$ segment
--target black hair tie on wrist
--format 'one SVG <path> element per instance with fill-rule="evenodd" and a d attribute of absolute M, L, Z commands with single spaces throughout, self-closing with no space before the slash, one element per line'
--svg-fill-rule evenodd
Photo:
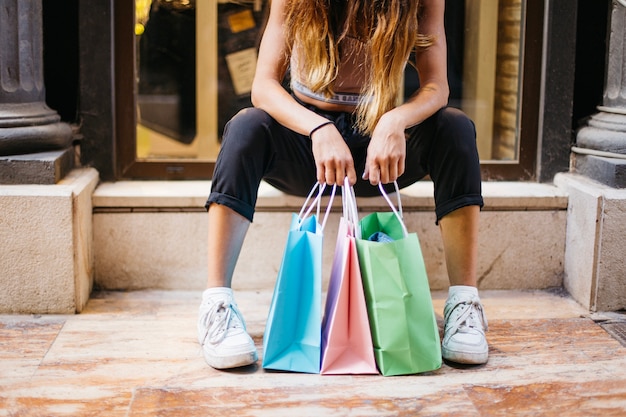
<path fill-rule="evenodd" d="M 311 130 L 309 134 L 309 138 L 311 138 L 313 134 L 314 133 L 320 129 L 326 126 L 335 123 L 332 121 L 328 121 L 323 123 L 322 123 L 316 127 Z"/>

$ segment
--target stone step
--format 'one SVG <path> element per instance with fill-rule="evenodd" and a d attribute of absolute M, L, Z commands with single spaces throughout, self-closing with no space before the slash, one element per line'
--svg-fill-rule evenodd
<path fill-rule="evenodd" d="M 210 188 L 210 181 L 132 181 L 100 184 L 93 195 L 94 214 L 93 219 L 95 288 L 114 290 L 160 289 L 195 290 L 204 288 L 206 279 L 207 214 L 203 207 Z M 519 182 L 484 182 L 483 187 L 485 206 L 481 215 L 478 274 L 480 287 L 484 289 L 543 289 L 562 286 L 568 197 L 555 185 Z M 261 290 L 272 288 L 279 268 L 292 212 L 298 211 L 303 203 L 302 198 L 287 195 L 263 183 L 259 195 L 256 214 L 245 241 L 233 281 L 233 286 L 238 289 Z M 448 283 L 441 239 L 435 220 L 432 181 L 422 181 L 401 191 L 405 222 L 409 231 L 418 233 L 432 290 L 447 289 Z M 328 279 L 341 208 L 341 199 L 336 199 L 325 230 L 324 253 L 324 280 Z M 360 215 L 389 208 L 382 197 L 357 199 Z"/>

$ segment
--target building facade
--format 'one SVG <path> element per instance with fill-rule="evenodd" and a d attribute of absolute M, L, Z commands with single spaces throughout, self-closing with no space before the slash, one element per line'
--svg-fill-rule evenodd
<path fill-rule="evenodd" d="M 0 180 L 0 203 L 6 214 L 0 236 L 7 243 L 0 259 L 10 272 L 0 284 L 10 290 L 0 304 L 3 311 L 80 311 L 94 285 L 94 253 L 105 246 L 94 245 L 93 195 L 100 183 L 210 180 L 225 120 L 249 103 L 249 84 L 254 70 L 256 51 L 268 5 L 266 1 L 168 0 L 141 1 L 111 0 L 101 2 L 37 0 L 4 0 L 0 22 Z M 621 241 L 626 229 L 624 154 L 626 150 L 626 97 L 623 84 L 626 5 L 620 0 L 447 0 L 446 23 L 449 54 L 450 104 L 466 111 L 476 121 L 484 182 L 554 185 L 568 196 L 563 253 L 556 254 L 562 264 L 559 284 L 592 310 L 616 310 L 626 307 L 626 286 L 620 260 L 626 251 Z M 50 227 L 58 231 L 58 239 L 69 242 L 58 254 L 33 253 L 20 258 L 33 236 Z M 57 207 L 57 213 L 26 226 L 25 213 L 38 213 L 37 204 Z M 32 284 L 32 276 L 63 260 L 55 277 Z M 416 88 L 416 76 L 408 67 L 405 77 L 406 92 Z M 54 300 L 41 308 L 43 294 Z M 58 276 L 63 276 L 66 284 L 58 286 Z M 31 188 L 48 184 L 52 189 Z"/>

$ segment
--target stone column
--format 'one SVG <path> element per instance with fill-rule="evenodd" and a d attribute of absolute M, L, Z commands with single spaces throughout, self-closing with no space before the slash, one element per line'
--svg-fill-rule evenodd
<path fill-rule="evenodd" d="M 72 132 L 68 124 L 60 122 L 60 115 L 46 106 L 43 70 L 43 47 L 42 0 L 0 0 L 0 174 L 0 183 L 53 183 L 60 179 L 60 164 L 67 167 L 72 159 L 71 154 L 68 150 L 71 144 Z"/>
<path fill-rule="evenodd" d="M 568 193 L 568 203 L 566 237 L 566 247 L 564 259 L 564 286 L 574 299 L 592 311 L 614 311 L 626 308 L 626 270 L 624 266 L 624 237 L 626 233 L 626 52 L 626 0 L 613 0 L 608 26 L 609 32 L 607 54 L 606 82 L 602 106 L 598 107 L 599 112 L 592 116 L 587 126 L 580 130 L 577 136 L 577 145 L 573 149 L 573 170 L 575 174 L 560 173 L 555 176 L 555 184 Z"/>
<path fill-rule="evenodd" d="M 626 188 L 626 37 L 626 2 L 622 0 L 613 0 L 609 25 L 610 30 L 608 40 L 606 78 L 605 88 L 602 105 L 598 107 L 599 112 L 591 117 L 587 126 L 579 131 L 577 137 L 577 145 L 574 149 L 575 154 L 574 171 L 615 188 Z"/>

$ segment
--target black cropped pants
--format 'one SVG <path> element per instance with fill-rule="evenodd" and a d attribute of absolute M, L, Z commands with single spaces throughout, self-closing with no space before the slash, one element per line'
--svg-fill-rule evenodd
<path fill-rule="evenodd" d="M 248 108 L 239 112 L 226 125 L 212 180 L 212 188 L 205 208 L 215 203 L 224 205 L 252 221 L 261 179 L 287 194 L 306 196 L 317 180 L 316 169 L 310 137 L 295 132 L 281 125 L 264 111 L 257 108 Z M 423 122 L 406 130 L 407 143 L 405 171 L 397 180 L 400 188 L 406 187 L 429 175 L 433 181 L 437 221 L 449 213 L 464 206 L 483 205 L 479 162 L 474 124 L 465 114 L 455 108 L 444 108 Z M 360 178 L 364 170 L 369 137 L 361 135 L 353 128 L 354 120 L 351 113 L 321 111 L 312 106 L 308 107 L 334 122 L 352 152 L 358 179 L 354 187 L 357 196 L 380 196 L 378 188 Z M 393 184 L 387 184 L 386 189 L 393 192 Z"/>

